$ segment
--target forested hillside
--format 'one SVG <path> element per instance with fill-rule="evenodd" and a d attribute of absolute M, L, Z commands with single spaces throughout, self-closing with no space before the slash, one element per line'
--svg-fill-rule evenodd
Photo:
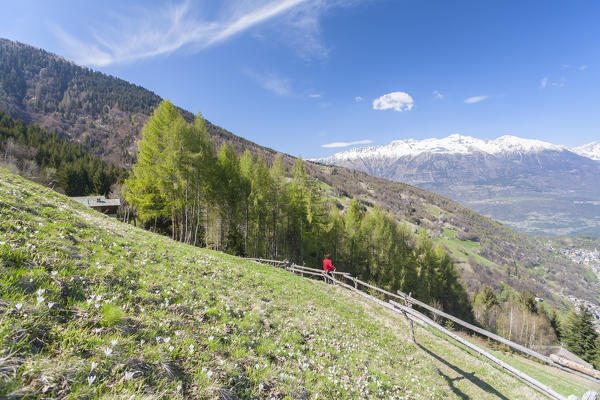
<path fill-rule="evenodd" d="M 0 165 L 28 178 L 52 187 L 71 196 L 80 196 L 94 194 L 108 195 L 113 185 L 123 181 L 127 173 L 123 168 L 119 168 L 95 156 L 90 155 L 88 151 L 81 146 L 59 138 L 57 134 L 46 131 L 33 124 L 26 124 L 21 120 L 15 120 L 0 110 Z"/>
<path fill-rule="evenodd" d="M 269 169 L 260 156 L 255 157 L 247 150 L 240 159 L 231 145 L 223 145 L 217 153 L 206 133 L 202 117 L 198 115 L 193 123 L 187 123 L 171 102 L 163 101 L 144 126 L 136 164 L 124 187 L 125 197 L 147 229 L 167 232 L 173 239 L 200 246 L 204 246 L 238 255 L 264 258 L 287 259 L 296 263 L 318 265 L 327 253 L 331 253 L 339 268 L 390 291 L 401 290 L 414 293 L 416 297 L 455 315 L 472 320 L 470 301 L 460 282 L 457 269 L 442 246 L 435 247 L 423 229 L 418 241 L 405 225 L 398 224 L 392 216 L 376 206 L 369 210 L 353 199 L 343 215 L 318 181 L 307 175 L 302 159 L 297 159 L 289 175 L 278 156 Z"/>
<path fill-rule="evenodd" d="M 119 166 L 132 166 L 137 149 L 136 144 L 140 136 L 141 128 L 162 99 L 154 93 L 146 89 L 117 78 L 79 66 L 56 55 L 34 47 L 0 38 L 0 109 L 27 122 L 35 122 L 40 126 L 83 145 L 94 153 Z M 207 122 L 207 129 L 212 136 L 245 144 L 250 143 Z M 194 115 L 181 109 L 186 120 L 192 120 Z"/>
<path fill-rule="evenodd" d="M 575 264 L 532 237 L 515 232 L 444 197 L 407 185 L 369 176 L 363 173 L 338 167 L 327 167 L 305 162 L 304 168 L 308 177 L 318 180 L 320 187 L 342 213 L 350 207 L 352 198 L 356 200 L 361 211 L 372 210 L 377 206 L 397 221 L 406 223 L 408 230 L 414 232 L 425 226 L 434 241 L 444 246 L 457 266 L 466 289 L 474 296 L 484 283 L 488 283 L 499 296 L 508 287 L 517 292 L 528 290 L 556 306 L 565 307 L 567 294 L 598 303 L 596 280 L 582 265 Z M 59 57 L 23 44 L 0 39 L 0 68 L 3 77 L 0 83 L 0 108 L 58 133 L 61 138 L 68 138 L 110 161 L 129 167 L 134 163 L 142 128 L 161 99 L 156 94 L 121 80 L 78 66 Z M 224 143 L 230 143 L 240 157 L 247 149 L 256 160 L 261 157 L 267 169 L 271 168 L 278 153 L 242 139 L 206 121 L 206 133 L 217 149 Z M 281 164 L 289 175 L 296 160 L 291 156 L 280 154 Z M 193 121 L 193 114 L 181 111 L 187 123 Z"/>

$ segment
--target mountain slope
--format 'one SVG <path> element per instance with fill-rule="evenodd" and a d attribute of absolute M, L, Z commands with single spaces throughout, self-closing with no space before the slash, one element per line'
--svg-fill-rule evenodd
<path fill-rule="evenodd" d="M 90 397 L 165 398 L 285 398 L 397 398 L 404 395 L 413 398 L 541 398 L 539 394 L 469 352 L 417 327 L 418 347 L 410 343 L 404 320 L 340 288 L 301 278 L 287 272 L 207 250 L 191 247 L 110 219 L 45 188 L 0 170 L 0 275 L 0 309 L 4 317 L 0 335 L 0 397 L 11 399 L 27 397 L 78 398 Z M 565 374 L 530 365 L 546 381 L 565 394 L 584 393 L 590 386 L 577 378 L 568 383 Z M 524 361 L 504 355 L 515 363 Z"/>
<path fill-rule="evenodd" d="M 151 91 L 117 78 L 79 66 L 59 56 L 34 47 L 0 38 L 0 109 L 27 122 L 34 122 L 47 130 L 55 132 L 85 146 L 96 154 L 119 166 L 130 167 L 137 152 L 137 142 L 141 136 L 141 128 L 162 99 Z M 227 140 L 242 146 L 246 141 L 208 122 L 207 131 L 220 142 Z M 189 121 L 194 117 L 190 112 L 181 110 Z"/>
<path fill-rule="evenodd" d="M 600 160 L 600 142 L 591 142 L 591 143 L 581 146 L 572 149 L 574 152 L 582 156 L 587 157 L 594 160 Z"/>
<path fill-rule="evenodd" d="M 585 268 L 548 249 L 544 244 L 529 236 L 515 232 L 444 197 L 409 185 L 371 176 L 358 171 L 306 162 L 307 172 L 322 183 L 321 187 L 340 208 L 347 207 L 351 197 L 358 198 L 366 209 L 377 205 L 391 212 L 400 221 L 406 222 L 414 231 L 426 227 L 434 239 L 445 246 L 451 252 L 469 292 L 474 293 L 483 282 L 488 283 L 500 293 L 503 282 L 520 291 L 527 289 L 558 307 L 563 308 L 565 295 L 573 295 L 591 302 L 598 302 L 598 292 L 594 276 L 588 275 Z M 160 98 L 152 92 L 118 79 L 77 66 L 57 56 L 29 46 L 0 39 L 0 70 L 12 74 L 16 79 L 3 79 L 4 74 L 0 74 L 0 106 L 28 120 L 56 130 L 65 137 L 85 145 L 99 155 L 120 165 L 130 165 L 143 124 Z M 262 156 L 269 165 L 278 152 L 255 144 L 208 123 L 207 130 L 217 146 L 225 142 L 232 143 L 240 153 L 247 149 Z M 296 161 L 293 157 L 282 154 L 283 163 L 289 168 Z M 51 102 L 38 100 L 38 92 L 45 99 L 55 99 Z M 193 114 L 186 112 L 187 119 Z M 72 99 L 91 99 L 86 101 Z"/>
<path fill-rule="evenodd" d="M 591 234 L 600 235 L 600 204 L 596 203 L 600 195 L 600 188 L 596 183 L 600 177 L 600 162 L 589 157 L 580 155 L 565 147 L 539 141 L 506 136 L 493 140 L 484 140 L 458 135 L 452 135 L 444 139 L 408 140 L 394 141 L 387 145 L 351 149 L 317 161 L 326 164 L 358 169 L 370 174 L 415 185 L 449 197 L 469 207 L 519 230 L 534 233 L 557 234 Z M 580 154 L 593 154 L 593 146 L 588 145 L 587 150 L 578 150 Z"/>

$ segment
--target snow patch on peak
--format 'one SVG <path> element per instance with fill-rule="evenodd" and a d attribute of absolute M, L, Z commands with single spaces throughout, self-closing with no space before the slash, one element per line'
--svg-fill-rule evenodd
<path fill-rule="evenodd" d="M 453 134 L 443 139 L 432 138 L 421 140 L 411 139 L 391 141 L 388 145 L 353 148 L 336 154 L 320 161 L 331 162 L 368 158 L 383 159 L 395 159 L 406 156 L 413 156 L 424 153 L 451 154 L 472 154 L 477 152 L 486 153 L 494 155 L 506 153 L 526 153 L 539 152 L 547 150 L 558 151 L 566 150 L 568 148 L 537 140 L 525 139 L 508 135 L 502 136 L 494 140 L 486 140 L 458 134 Z"/>
<path fill-rule="evenodd" d="M 589 158 L 595 160 L 600 161 L 600 142 L 592 142 L 585 145 L 573 148 L 572 151 L 581 156 Z"/>

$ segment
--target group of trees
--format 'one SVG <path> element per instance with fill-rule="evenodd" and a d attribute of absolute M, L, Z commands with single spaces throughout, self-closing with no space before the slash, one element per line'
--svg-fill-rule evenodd
<path fill-rule="evenodd" d="M 21 120 L 15 120 L 0 110 L 0 161 L 14 172 L 21 174 L 29 178 L 62 190 L 69 196 L 78 196 L 92 194 L 109 194 L 112 185 L 123 180 L 126 175 L 126 171 L 90 154 L 79 145 L 62 140 L 57 134 L 46 131 L 33 124 L 26 124 Z"/>
<path fill-rule="evenodd" d="M 534 345 L 549 345 L 557 343 L 558 330 L 556 313 L 549 315 L 543 307 L 539 307 L 536 299 L 532 292 L 526 290 L 519 293 L 512 290 L 509 286 L 505 285 L 501 294 L 497 296 L 492 288 L 486 284 L 483 284 L 474 298 L 473 307 L 475 318 L 480 325 L 489 330 L 518 343 L 530 347 Z"/>
<path fill-rule="evenodd" d="M 343 213 L 341 204 L 324 194 L 323 183 L 308 175 L 300 158 L 288 169 L 280 157 L 276 157 L 270 166 L 261 158 L 247 151 L 240 157 L 230 145 L 223 145 L 217 153 L 207 137 L 203 119 L 199 114 L 192 123 L 187 123 L 171 102 L 163 101 L 143 128 L 136 165 L 124 186 L 125 198 L 135 211 L 138 220 L 148 229 L 170 234 L 175 240 L 246 256 L 276 258 L 314 266 L 319 265 L 325 253 L 331 253 L 338 268 L 389 290 L 401 289 L 456 315 L 471 319 L 470 302 L 460 283 L 457 271 L 446 252 L 433 244 L 424 230 L 418 238 L 405 226 L 398 224 L 392 216 L 375 206 L 368 207 L 356 200 L 351 200 Z"/>
<path fill-rule="evenodd" d="M 485 328 L 511 340 L 529 347 L 536 345 L 551 345 L 559 343 L 572 352 L 600 369 L 600 336 L 593 325 L 593 317 L 589 310 L 583 307 L 577 310 L 573 310 L 561 320 L 555 311 L 549 312 L 537 302 L 532 292 L 525 291 L 518 293 L 506 286 L 499 297 L 490 286 L 483 284 L 473 300 L 473 310 L 476 321 Z"/>

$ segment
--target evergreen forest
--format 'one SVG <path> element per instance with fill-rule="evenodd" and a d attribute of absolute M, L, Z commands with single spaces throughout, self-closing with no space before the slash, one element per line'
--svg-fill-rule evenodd
<path fill-rule="evenodd" d="M 90 154 L 81 146 L 62 139 L 55 133 L 49 132 L 33 124 L 27 124 L 21 120 L 16 120 L 0 110 L 0 162 L 5 167 L 28 178 L 59 189 L 70 196 L 99 195 L 106 195 L 111 191 L 111 187 L 124 179 L 127 173 L 124 169 L 118 167 Z"/>

